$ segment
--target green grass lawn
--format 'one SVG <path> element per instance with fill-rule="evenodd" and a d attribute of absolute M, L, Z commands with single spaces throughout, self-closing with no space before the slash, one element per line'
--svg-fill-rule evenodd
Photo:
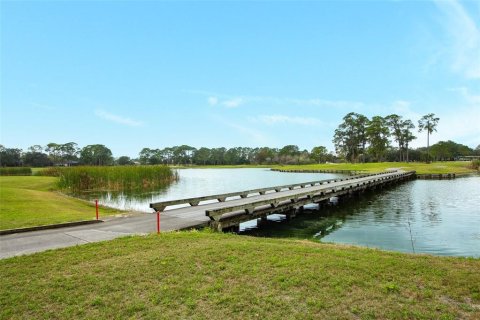
<path fill-rule="evenodd" d="M 7 229 L 27 227 L 50 224 L 75 221 L 95 218 L 95 209 L 94 205 L 84 201 L 72 198 L 55 191 L 55 185 L 58 178 L 53 177 L 33 176 L 0 176 L 0 229 Z M 100 216 L 111 215 L 120 212 L 117 210 L 105 208 L 100 208 L 99 212 Z"/>
<path fill-rule="evenodd" d="M 349 163 L 301 165 L 272 166 L 272 168 L 276 168 L 286 170 L 350 170 L 355 171 L 378 172 L 391 168 L 399 168 L 407 171 L 414 170 L 419 174 L 428 174 L 433 173 L 437 174 L 441 173 L 443 174 L 448 173 L 465 174 L 479 172 L 468 168 L 470 162 L 460 161 L 451 161 L 447 162 L 434 162 L 429 164 L 417 162 L 408 162 L 410 163 L 401 162 L 364 163 L 352 164 Z"/>
<path fill-rule="evenodd" d="M 310 241 L 271 239 L 205 232 L 180 232 L 157 235 L 130 237 L 1 260 L 0 319 L 225 319 L 460 319 L 480 319 L 480 259 L 448 258 L 420 255 L 412 255 L 355 247 L 315 243 Z"/>

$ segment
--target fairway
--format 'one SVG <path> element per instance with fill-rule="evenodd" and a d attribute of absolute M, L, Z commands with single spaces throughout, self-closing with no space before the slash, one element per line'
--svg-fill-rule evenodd
<path fill-rule="evenodd" d="M 175 232 L 158 235 L 128 237 L 106 242 L 90 244 L 4 260 L 0 261 L 2 275 L 0 319 L 40 318 L 45 319 L 112 319 L 129 318 L 140 319 L 318 319 L 327 318 L 350 319 L 424 319 L 478 319 L 480 315 L 480 259 L 449 258 L 395 253 L 363 248 L 325 244 L 303 241 L 256 238 L 226 234 L 215 234 L 205 232 Z"/>
<path fill-rule="evenodd" d="M 55 191 L 57 178 L 52 177 L 30 176 L 0 176 L 0 230 L 59 223 L 95 219 L 95 209 L 94 205 L 87 202 L 70 197 Z M 117 209 L 100 208 L 100 217 L 119 213 Z"/>

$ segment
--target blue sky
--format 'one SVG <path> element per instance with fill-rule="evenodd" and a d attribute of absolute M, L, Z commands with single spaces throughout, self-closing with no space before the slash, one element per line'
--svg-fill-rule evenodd
<path fill-rule="evenodd" d="M 35 144 L 76 142 L 81 146 L 100 143 L 109 147 L 116 156 L 126 155 L 135 157 L 143 147 L 156 148 L 184 144 L 200 147 L 268 146 L 275 147 L 292 144 L 308 149 L 321 144 L 333 151 L 332 136 L 343 116 L 352 111 L 370 116 L 397 113 L 416 122 L 422 115 L 432 112 L 440 117 L 438 132 L 433 135 L 432 142 L 450 139 L 476 148 L 480 141 L 480 1 L 312 1 L 304 2 L 266 1 L 262 2 L 84 1 L 1 1 L 1 122 L 0 143 L 8 147 L 26 148 Z M 427 140 L 422 133 L 413 146 L 423 146 Z"/>

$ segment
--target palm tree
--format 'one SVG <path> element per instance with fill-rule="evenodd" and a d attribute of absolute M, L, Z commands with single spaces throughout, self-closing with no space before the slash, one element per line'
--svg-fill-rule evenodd
<path fill-rule="evenodd" d="M 411 129 L 415 128 L 415 127 L 411 120 L 406 120 L 402 122 L 402 127 L 401 131 L 402 133 L 401 135 L 402 139 L 401 139 L 406 149 L 406 161 L 408 164 L 409 160 L 409 143 L 415 139 L 417 138 L 415 137 L 411 131 Z"/>
<path fill-rule="evenodd" d="M 437 131 L 436 128 L 439 120 L 440 119 L 435 117 L 435 114 L 431 113 L 422 117 L 418 122 L 418 126 L 419 132 L 426 131 L 427 131 L 427 162 L 428 164 L 430 159 L 429 152 L 429 136 L 432 132 Z"/>

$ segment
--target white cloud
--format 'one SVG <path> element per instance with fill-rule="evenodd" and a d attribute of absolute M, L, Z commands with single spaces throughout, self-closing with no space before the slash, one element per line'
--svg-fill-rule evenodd
<path fill-rule="evenodd" d="M 351 110 L 354 109 L 358 109 L 366 106 L 366 104 L 358 101 L 338 100 L 329 100 L 317 98 L 304 99 L 296 98 L 287 98 L 267 96 L 251 96 L 231 95 L 199 90 L 192 90 L 186 92 L 206 96 L 208 104 L 212 106 L 221 105 L 227 108 L 234 108 L 251 103 L 260 103 L 274 105 L 285 105 L 310 106 L 326 108 L 342 108 Z"/>
<path fill-rule="evenodd" d="M 217 105 L 219 100 L 218 98 L 214 96 L 209 96 L 207 100 L 209 105 L 213 106 Z"/>
<path fill-rule="evenodd" d="M 478 25 L 461 4 L 455 0 L 443 1 L 437 0 L 436 4 L 443 14 L 442 23 L 449 36 L 450 43 L 449 51 L 450 49 L 451 66 L 454 71 L 462 74 L 466 77 L 472 79 L 480 79 L 480 30 Z"/>
<path fill-rule="evenodd" d="M 95 114 L 96 116 L 105 120 L 119 124 L 120 124 L 133 127 L 137 127 L 143 125 L 143 123 L 139 121 L 124 117 L 107 112 L 103 110 L 95 110 Z"/>
<path fill-rule="evenodd" d="M 239 97 L 238 97 L 222 101 L 222 105 L 223 105 L 228 108 L 235 108 L 239 106 L 244 103 L 244 99 Z"/>
<path fill-rule="evenodd" d="M 304 117 L 280 115 L 261 115 L 254 118 L 249 119 L 253 122 L 260 122 L 268 125 L 285 124 L 291 124 L 307 126 L 314 125 L 318 125 L 322 123 L 319 119 L 308 117 Z"/>

